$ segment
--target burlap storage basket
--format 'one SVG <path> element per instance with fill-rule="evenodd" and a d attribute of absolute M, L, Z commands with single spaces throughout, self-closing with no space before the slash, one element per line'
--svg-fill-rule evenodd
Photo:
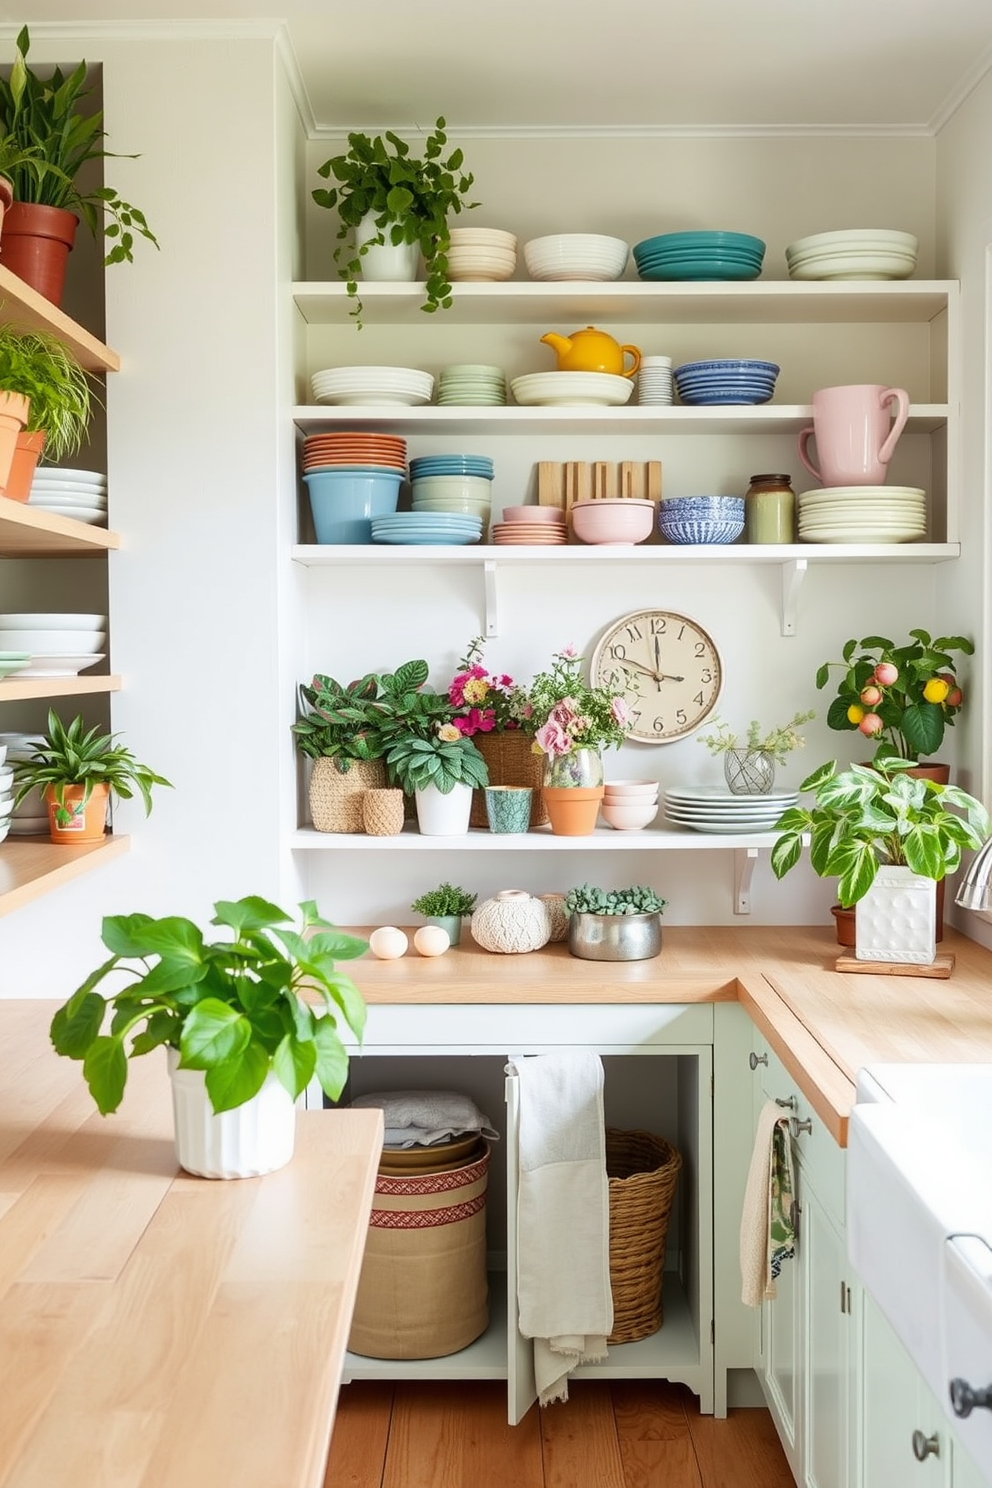
<path fill-rule="evenodd" d="M 647 1337 L 663 1326 L 662 1291 L 667 1229 L 671 1207 L 682 1162 L 680 1154 L 667 1140 L 646 1131 L 606 1128 L 606 1148 L 610 1221 L 609 1250 L 610 1276 L 614 1307 L 614 1325 L 607 1343 L 620 1344 Z"/>
<path fill-rule="evenodd" d="M 543 773 L 543 755 L 532 753 L 532 739 L 517 729 L 506 733 L 474 734 L 472 738 L 486 762 L 490 785 L 513 785 L 533 788 L 530 822 L 531 829 L 549 821 L 541 793 Z M 484 790 L 474 790 L 469 826 L 486 828 L 488 824 Z"/>
<path fill-rule="evenodd" d="M 396 835 L 402 832 L 405 818 L 404 803 L 404 793 L 400 789 L 382 788 L 363 792 L 361 808 L 363 829 L 369 835 Z"/>
<path fill-rule="evenodd" d="M 342 774 L 335 759 L 322 757 L 313 762 L 309 791 L 310 814 L 314 827 L 320 832 L 349 833 L 363 833 L 362 799 L 366 790 L 382 788 L 388 784 L 384 761 L 352 761 L 348 770 Z"/>
<path fill-rule="evenodd" d="M 428 1359 L 452 1354 L 468 1346 L 487 1329 L 489 1317 L 486 1263 L 486 1197 L 490 1154 L 487 1147 L 483 1155 L 452 1171 L 397 1177 L 378 1176 L 348 1347 L 354 1354 L 385 1359 Z"/>

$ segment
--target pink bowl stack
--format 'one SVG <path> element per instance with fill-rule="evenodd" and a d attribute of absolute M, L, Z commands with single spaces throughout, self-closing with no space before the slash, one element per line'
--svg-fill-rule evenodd
<path fill-rule="evenodd" d="M 603 820 L 614 829 L 624 831 L 643 829 L 651 823 L 657 814 L 659 786 L 657 781 L 639 780 L 621 780 L 605 783 L 603 800 L 599 809 Z"/>
<path fill-rule="evenodd" d="M 493 524 L 491 535 L 494 544 L 557 545 L 566 543 L 568 535 L 567 522 L 564 511 L 556 507 L 523 505 L 504 508 L 501 522 Z"/>

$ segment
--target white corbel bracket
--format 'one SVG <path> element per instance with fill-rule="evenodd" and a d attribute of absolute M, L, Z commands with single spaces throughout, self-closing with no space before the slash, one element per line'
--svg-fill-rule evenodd
<path fill-rule="evenodd" d="M 734 913 L 738 915 L 748 915 L 751 911 L 751 884 L 759 850 L 758 847 L 734 848 Z"/>
<path fill-rule="evenodd" d="M 498 634 L 498 602 L 497 579 L 497 562 L 487 558 L 484 562 L 484 597 L 485 603 L 484 626 L 484 634 L 487 639 L 495 638 Z"/>
<path fill-rule="evenodd" d="M 781 579 L 781 634 L 787 637 L 796 635 L 796 612 L 799 593 L 808 570 L 808 559 L 790 559 L 782 564 Z"/>

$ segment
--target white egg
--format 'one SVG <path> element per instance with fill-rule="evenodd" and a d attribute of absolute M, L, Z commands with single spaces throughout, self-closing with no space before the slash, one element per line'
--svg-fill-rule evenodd
<path fill-rule="evenodd" d="M 442 955 L 450 947 L 450 939 L 448 933 L 443 927 L 436 925 L 425 925 L 416 930 L 414 937 L 414 944 L 416 949 L 422 956 L 431 957 Z"/>
<path fill-rule="evenodd" d="M 377 958 L 387 960 L 396 959 L 403 956 L 408 947 L 408 938 L 402 930 L 393 926 L 383 926 L 373 931 L 369 937 L 369 948 Z"/>

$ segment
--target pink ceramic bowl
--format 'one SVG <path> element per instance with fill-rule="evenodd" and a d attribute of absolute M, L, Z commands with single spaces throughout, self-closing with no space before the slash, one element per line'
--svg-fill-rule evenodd
<path fill-rule="evenodd" d="M 657 799 L 659 791 L 659 783 L 655 781 L 622 780 L 624 781 L 607 782 L 604 787 L 604 799 L 621 804 L 644 804 Z"/>
<path fill-rule="evenodd" d="M 624 804 L 609 801 L 604 798 L 600 808 L 600 813 L 604 821 L 616 830 L 637 830 L 645 828 L 655 819 L 658 809 L 657 801 L 646 803 L 641 802 Z"/>
<path fill-rule="evenodd" d="M 649 500 L 620 498 L 616 499 L 601 499 L 575 503 L 571 510 L 573 532 L 580 541 L 589 544 L 634 544 L 642 542 L 652 534 L 655 515 L 655 503 Z"/>
<path fill-rule="evenodd" d="M 561 525 L 565 520 L 565 513 L 559 508 L 550 506 L 528 505 L 506 506 L 503 510 L 502 519 L 507 522 L 539 522 L 551 525 Z"/>

